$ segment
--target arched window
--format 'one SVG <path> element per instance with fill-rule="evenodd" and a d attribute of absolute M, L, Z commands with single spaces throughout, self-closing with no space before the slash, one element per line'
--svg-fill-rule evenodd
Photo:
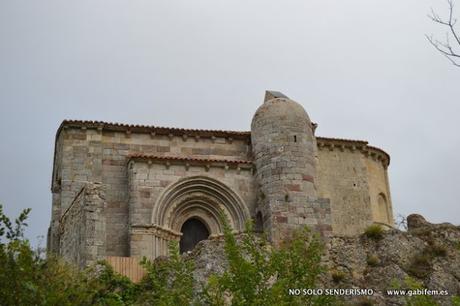
<path fill-rule="evenodd" d="M 378 196 L 377 204 L 377 208 L 376 221 L 384 223 L 386 223 L 390 222 L 389 218 L 388 209 L 387 199 L 384 193 L 380 193 Z"/>

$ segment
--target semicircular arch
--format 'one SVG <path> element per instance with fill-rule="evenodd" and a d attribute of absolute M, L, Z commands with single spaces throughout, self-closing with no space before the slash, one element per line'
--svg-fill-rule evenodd
<path fill-rule="evenodd" d="M 251 217 L 248 209 L 241 197 L 229 187 L 225 184 L 213 178 L 206 176 L 192 176 L 179 179 L 179 180 L 166 188 L 155 203 L 152 213 L 152 223 L 159 226 L 179 232 L 182 224 L 191 218 L 197 218 L 203 221 L 209 229 L 212 236 L 223 232 L 222 223 L 219 217 L 220 211 L 224 213 L 229 221 L 233 229 L 239 231 L 243 231 L 245 226 L 245 221 Z"/>

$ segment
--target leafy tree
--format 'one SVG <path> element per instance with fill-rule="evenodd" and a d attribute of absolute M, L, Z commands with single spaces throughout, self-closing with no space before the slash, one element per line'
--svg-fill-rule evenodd
<path fill-rule="evenodd" d="M 323 268 L 320 264 L 322 249 L 322 245 L 318 236 L 313 234 L 306 228 L 296 233 L 278 249 L 273 248 L 267 243 L 266 239 L 257 237 L 253 232 L 251 223 L 247 223 L 247 229 L 239 244 L 226 220 L 223 218 L 225 243 L 225 252 L 228 262 L 228 269 L 221 275 L 215 275 L 211 276 L 207 285 L 204 289 L 203 296 L 204 303 L 211 305 L 335 305 L 335 298 L 324 296 L 311 296 L 307 295 L 293 296 L 288 294 L 289 288 L 315 288 L 319 274 L 323 272 Z"/>
<path fill-rule="evenodd" d="M 92 268 L 81 271 L 75 267 L 52 255 L 45 257 L 31 248 L 28 240 L 24 238 L 24 230 L 30 209 L 25 209 L 13 223 L 3 212 L 3 208 L 0 204 L 0 305 L 131 305 L 136 298 L 137 288 L 128 278 L 114 273 L 111 267 L 103 262 Z"/>

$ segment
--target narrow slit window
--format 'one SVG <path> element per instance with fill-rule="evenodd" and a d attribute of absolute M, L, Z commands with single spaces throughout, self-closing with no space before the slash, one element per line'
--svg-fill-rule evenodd
<path fill-rule="evenodd" d="M 294 135 L 294 142 L 297 142 L 297 137 L 298 136 Z"/>

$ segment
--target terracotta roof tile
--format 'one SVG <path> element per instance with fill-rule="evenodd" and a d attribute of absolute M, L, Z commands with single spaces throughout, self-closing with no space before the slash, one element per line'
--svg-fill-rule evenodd
<path fill-rule="evenodd" d="M 79 127 L 86 127 L 101 128 L 116 131 L 125 131 L 129 130 L 132 132 L 142 132 L 146 133 L 155 132 L 159 134 L 172 134 L 181 136 L 184 134 L 196 135 L 206 137 L 216 136 L 221 137 L 250 138 L 250 132 L 246 131 L 211 130 L 205 129 L 195 129 L 177 128 L 165 127 L 142 125 L 126 124 L 107 122 L 100 121 L 70 120 L 64 120 L 59 129 L 63 127 L 70 127 L 74 126 Z"/>
<path fill-rule="evenodd" d="M 203 163 L 219 163 L 240 164 L 252 164 L 252 161 L 246 160 L 237 160 L 221 159 L 199 158 L 175 156 L 153 155 L 141 154 L 133 154 L 128 156 L 130 160 L 134 159 L 141 160 L 153 160 L 176 161 L 185 161 Z"/>

